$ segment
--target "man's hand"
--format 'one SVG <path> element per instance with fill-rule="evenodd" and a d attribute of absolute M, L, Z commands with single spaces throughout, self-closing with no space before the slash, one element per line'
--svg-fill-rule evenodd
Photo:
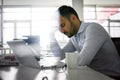
<path fill-rule="evenodd" d="M 51 26 L 50 35 L 50 41 L 54 42 L 55 38 L 55 33 L 58 29 L 58 27 L 57 26 L 53 26 L 52 28 Z"/>
<path fill-rule="evenodd" d="M 52 28 L 51 26 L 50 35 L 54 35 L 55 33 L 58 29 L 58 27 L 57 26 L 53 26 Z"/>

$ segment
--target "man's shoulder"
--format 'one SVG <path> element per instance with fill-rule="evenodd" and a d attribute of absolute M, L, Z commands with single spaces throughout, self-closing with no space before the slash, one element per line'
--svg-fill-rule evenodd
<path fill-rule="evenodd" d="M 86 29 L 92 29 L 90 28 L 94 29 L 98 29 L 97 30 L 101 29 L 99 30 L 104 29 L 102 25 L 98 23 L 92 22 L 90 23 L 88 23 L 88 25 Z"/>

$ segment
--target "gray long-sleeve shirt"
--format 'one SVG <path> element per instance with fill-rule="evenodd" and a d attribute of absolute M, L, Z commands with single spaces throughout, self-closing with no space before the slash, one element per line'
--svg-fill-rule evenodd
<path fill-rule="evenodd" d="M 77 34 L 72 37 L 63 49 L 62 50 L 56 42 L 56 46 L 53 51 L 54 51 L 56 56 L 61 56 L 59 57 L 64 58 L 65 56 L 64 52 L 71 52 L 78 51 L 78 61 L 79 65 L 83 65 L 81 66 L 87 65 L 87 66 L 104 74 L 112 76 L 120 76 L 120 58 L 114 45 L 111 39 L 110 40 L 110 36 L 107 33 L 102 26 L 96 23 L 88 23 L 82 22 L 82 23 L 79 30 Z"/>

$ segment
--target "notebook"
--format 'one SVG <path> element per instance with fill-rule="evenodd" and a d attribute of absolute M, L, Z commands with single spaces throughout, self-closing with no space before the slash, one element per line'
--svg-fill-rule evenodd
<path fill-rule="evenodd" d="M 29 67 L 36 68 L 40 69 L 40 65 L 38 61 L 37 61 L 35 57 L 35 52 L 30 48 L 31 47 L 27 45 L 24 40 L 15 40 L 11 41 L 7 41 L 8 44 L 12 50 L 19 62 L 24 65 Z"/>

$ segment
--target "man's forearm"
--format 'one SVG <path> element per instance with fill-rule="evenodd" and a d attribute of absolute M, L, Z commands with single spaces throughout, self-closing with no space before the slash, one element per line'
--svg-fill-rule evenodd
<path fill-rule="evenodd" d="M 65 58 L 65 54 L 64 53 L 57 42 L 57 41 L 54 35 L 53 34 L 50 38 L 50 46 L 52 53 L 53 51 L 54 56 L 59 57 L 62 59 Z"/>

